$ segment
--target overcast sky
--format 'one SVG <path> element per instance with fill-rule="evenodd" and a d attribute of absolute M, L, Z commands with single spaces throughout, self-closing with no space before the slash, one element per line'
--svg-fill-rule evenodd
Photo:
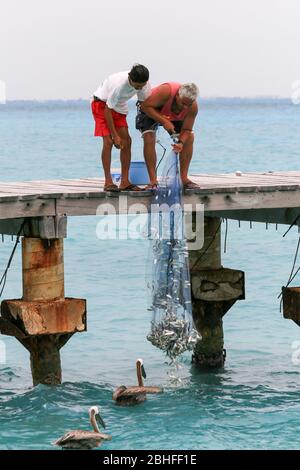
<path fill-rule="evenodd" d="M 151 83 L 156 84 L 166 81 L 197 82 L 202 96 L 252 96 L 263 95 L 290 96 L 293 82 L 300 79 L 300 0 L 154 0 L 146 2 L 139 0 L 0 0 L 0 80 L 6 81 L 7 99 L 49 99 L 88 98 L 106 76 L 111 73 L 129 69 L 136 61 L 145 65 L 150 69 Z"/>

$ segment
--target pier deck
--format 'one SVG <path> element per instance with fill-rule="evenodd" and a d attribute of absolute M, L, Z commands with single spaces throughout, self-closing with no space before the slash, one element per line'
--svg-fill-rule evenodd
<path fill-rule="evenodd" d="M 231 218 L 243 220 L 254 220 L 278 223 L 291 223 L 300 211 L 300 171 L 286 172 L 246 173 L 239 176 L 233 173 L 229 174 L 207 174 L 191 175 L 192 180 L 201 185 L 200 189 L 186 191 L 184 198 L 185 204 L 205 204 L 205 215 Z M 30 217 L 63 215 L 70 216 L 95 215 L 98 207 L 103 204 L 112 204 L 115 208 L 117 213 L 126 213 L 133 204 L 142 203 L 146 211 L 151 201 L 151 191 L 136 193 L 132 192 L 108 193 L 103 191 L 103 180 L 99 178 L 82 178 L 84 179 L 55 180 L 20 182 L 0 182 L 0 219 L 12 219 Z M 124 205 L 123 195 L 128 197 Z"/>

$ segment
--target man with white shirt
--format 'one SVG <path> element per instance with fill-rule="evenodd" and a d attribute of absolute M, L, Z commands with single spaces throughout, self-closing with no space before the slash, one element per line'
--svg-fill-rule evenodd
<path fill-rule="evenodd" d="M 104 190 L 109 191 L 116 191 L 123 190 L 137 191 L 142 190 L 137 186 L 132 184 L 129 180 L 129 169 L 131 158 L 131 140 L 128 130 L 128 125 L 126 119 L 128 112 L 127 101 L 135 95 L 139 101 L 143 101 L 151 94 L 151 88 L 149 82 L 149 70 L 144 66 L 136 63 L 130 71 L 121 72 L 110 75 L 98 88 L 94 93 L 93 100 L 91 104 L 93 114 L 95 121 L 95 136 L 99 136 L 103 137 L 102 160 L 105 178 Z M 121 180 L 119 188 L 113 182 L 111 175 L 111 151 L 113 145 L 120 150 L 121 170 Z"/>

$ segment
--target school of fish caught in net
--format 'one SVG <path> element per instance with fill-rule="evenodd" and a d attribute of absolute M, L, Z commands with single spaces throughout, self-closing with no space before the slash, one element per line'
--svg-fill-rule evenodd
<path fill-rule="evenodd" d="M 151 214 L 149 216 L 148 235 L 151 240 L 151 260 L 152 268 L 148 287 L 150 291 L 150 309 L 152 313 L 151 328 L 147 338 L 152 344 L 162 350 L 172 362 L 183 352 L 193 350 L 196 342 L 201 338 L 193 326 L 191 295 L 191 287 L 189 273 L 187 241 L 184 237 L 184 222 L 182 202 L 182 188 L 178 165 L 178 156 L 173 150 L 167 159 L 159 185 L 153 197 Z"/>

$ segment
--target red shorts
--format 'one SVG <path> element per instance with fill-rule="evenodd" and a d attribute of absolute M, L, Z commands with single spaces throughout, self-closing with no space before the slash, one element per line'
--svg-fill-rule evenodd
<path fill-rule="evenodd" d="M 94 136 L 101 136 L 103 137 L 111 134 L 106 122 L 104 115 L 104 111 L 106 103 L 102 101 L 93 101 L 91 104 L 92 112 L 94 117 L 95 123 L 95 129 Z M 124 127 L 128 127 L 126 119 L 126 115 L 117 112 L 111 109 L 114 124 L 116 128 Z"/>

